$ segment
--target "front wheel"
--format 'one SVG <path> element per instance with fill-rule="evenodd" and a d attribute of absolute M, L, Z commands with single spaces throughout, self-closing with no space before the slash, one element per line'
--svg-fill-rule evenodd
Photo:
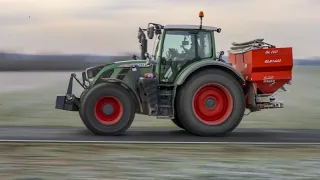
<path fill-rule="evenodd" d="M 225 71 L 218 69 L 207 69 L 195 74 L 181 87 L 183 90 L 178 91 L 177 111 L 179 119 L 181 119 L 181 123 L 186 130 L 196 135 L 205 136 L 220 135 L 224 135 L 237 127 L 243 118 L 245 109 L 245 98 L 243 90 L 240 84 L 232 75 Z"/>
<path fill-rule="evenodd" d="M 130 93 L 125 89 L 121 86 L 116 84 L 110 83 L 102 83 L 96 85 L 85 94 L 87 95 L 84 96 L 79 110 L 82 117 L 81 117 L 83 122 L 88 129 L 95 134 L 100 135 L 118 135 L 126 131 L 131 125 L 135 116 L 135 104 L 133 99 Z"/>
<path fill-rule="evenodd" d="M 81 107 L 83 100 L 83 99 L 88 91 L 86 88 L 85 91 L 84 89 L 80 96 L 80 106 Z M 79 107 L 79 114 L 79 115 L 82 120 L 84 115 L 82 114 L 83 112 L 82 110 L 81 112 Z"/>

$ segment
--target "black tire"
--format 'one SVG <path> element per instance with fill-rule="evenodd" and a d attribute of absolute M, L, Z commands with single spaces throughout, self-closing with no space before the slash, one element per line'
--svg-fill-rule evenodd
<path fill-rule="evenodd" d="M 79 110 L 82 115 L 82 120 L 86 127 L 93 133 L 97 135 L 119 135 L 126 131 L 131 125 L 135 116 L 135 104 L 133 99 L 130 93 L 126 89 L 119 85 L 111 83 L 102 83 L 96 85 L 88 91 L 84 97 Z M 106 117 L 101 110 L 96 110 L 103 107 L 95 109 L 96 103 L 101 102 L 99 99 L 106 96 L 114 98 L 113 105 L 114 112 L 118 112 L 117 120 L 112 123 L 106 121 L 104 122 L 97 117 L 101 116 Z M 115 101 L 116 105 L 114 103 Z"/>
<path fill-rule="evenodd" d="M 178 118 L 177 116 L 176 118 L 172 119 L 171 119 L 174 124 L 179 127 L 179 128 L 184 129 L 184 128 L 179 119 Z"/>
<path fill-rule="evenodd" d="M 80 100 L 81 102 L 88 91 L 87 89 L 84 89 L 80 96 Z"/>
<path fill-rule="evenodd" d="M 225 71 L 218 69 L 206 69 L 195 74 L 191 76 L 180 89 L 177 93 L 178 93 L 177 106 L 178 117 L 182 120 L 181 123 L 186 130 L 193 134 L 201 136 L 220 136 L 225 135 L 233 130 L 238 126 L 242 119 L 244 115 L 245 109 L 245 98 L 243 90 L 240 84 L 232 75 Z M 224 103 L 226 109 L 229 109 L 228 113 L 220 116 L 221 123 L 212 124 L 204 123 L 204 120 L 201 121 L 200 115 L 197 116 L 197 108 L 200 112 L 200 109 L 193 105 L 194 102 L 194 98 L 196 91 L 205 85 L 210 83 L 214 83 L 218 86 L 225 91 L 215 91 L 218 92 L 226 92 L 227 96 L 219 96 L 221 101 L 211 101 L 216 103 L 223 102 L 224 100 L 228 103 Z M 213 110 L 206 110 L 205 111 L 212 113 Z M 226 106 L 229 104 L 233 104 L 233 106 Z M 218 106 L 212 104 L 211 108 L 215 108 L 212 106 Z M 221 100 L 222 97 L 226 99 Z M 223 111 L 218 111 L 219 113 Z"/>
<path fill-rule="evenodd" d="M 83 99 L 88 91 L 88 90 L 85 89 L 85 91 L 84 89 L 80 96 L 80 101 L 79 114 L 80 118 L 83 119 L 83 113 L 82 112 L 84 111 L 80 111 L 80 109 L 82 105 Z"/>

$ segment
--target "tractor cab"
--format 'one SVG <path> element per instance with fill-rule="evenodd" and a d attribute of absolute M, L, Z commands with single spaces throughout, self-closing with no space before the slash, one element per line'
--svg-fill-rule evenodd
<path fill-rule="evenodd" d="M 216 59 L 216 53 L 214 41 L 214 34 L 213 32 L 218 29 L 211 27 L 200 27 L 196 25 L 168 25 L 164 27 L 164 32 L 161 40 L 160 47 L 156 54 L 156 59 L 158 63 L 157 69 L 157 73 L 159 76 L 159 81 L 162 83 L 173 83 L 179 73 L 189 65 L 197 61 L 206 60 L 210 59 L 211 60 Z"/>
<path fill-rule="evenodd" d="M 139 28 L 138 35 L 139 42 L 141 45 L 141 58 L 149 60 L 146 62 L 156 65 L 155 73 L 159 80 L 159 83 L 169 84 L 173 84 L 177 77 L 183 70 L 187 66 L 195 62 L 205 60 L 221 60 L 221 56 L 223 53 L 222 51 L 217 59 L 216 52 L 214 34 L 215 31 L 219 33 L 222 32 L 220 28 L 209 26 L 202 26 L 203 11 L 202 10 L 199 14 L 201 21 L 200 25 L 162 25 L 154 23 L 149 23 L 148 28 L 144 29 Z M 147 52 L 147 39 L 155 39 L 155 49 L 151 57 Z M 145 34 L 146 30 L 147 37 Z"/>

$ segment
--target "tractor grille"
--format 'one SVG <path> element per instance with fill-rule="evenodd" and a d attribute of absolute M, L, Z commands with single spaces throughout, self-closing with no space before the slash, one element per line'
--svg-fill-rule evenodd
<path fill-rule="evenodd" d="M 111 69 L 106 71 L 100 76 L 103 78 L 108 78 L 113 74 L 114 70 L 115 69 Z"/>
<path fill-rule="evenodd" d="M 130 69 L 131 68 L 125 68 L 121 70 L 117 76 L 117 79 L 122 80 L 125 78 L 128 73 Z"/>

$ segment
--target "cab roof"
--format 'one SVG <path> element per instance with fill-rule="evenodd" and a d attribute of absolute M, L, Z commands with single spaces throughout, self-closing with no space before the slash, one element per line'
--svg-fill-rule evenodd
<path fill-rule="evenodd" d="M 176 25 L 172 24 L 170 25 L 166 25 L 165 24 L 164 29 L 199 29 L 200 25 Z M 217 27 L 209 26 L 202 26 L 202 29 L 205 30 L 216 31 L 218 28 Z"/>

